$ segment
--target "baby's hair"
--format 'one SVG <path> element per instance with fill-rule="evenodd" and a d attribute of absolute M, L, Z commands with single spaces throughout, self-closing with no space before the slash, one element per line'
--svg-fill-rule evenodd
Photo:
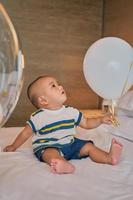
<path fill-rule="evenodd" d="M 32 96 L 30 96 L 30 91 L 32 87 L 36 82 L 42 78 L 46 78 L 50 76 L 48 75 L 43 75 L 38 77 L 36 79 L 30 83 L 27 89 L 27 94 L 28 98 L 33 105 L 38 109 L 39 107 L 38 108 L 38 103 L 35 96 L 30 97 Z"/>

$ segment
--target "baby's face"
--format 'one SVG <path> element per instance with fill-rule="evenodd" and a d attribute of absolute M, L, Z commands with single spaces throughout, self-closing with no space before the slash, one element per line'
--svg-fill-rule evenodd
<path fill-rule="evenodd" d="M 40 86 L 42 89 L 42 96 L 43 94 L 48 103 L 49 108 L 54 109 L 59 108 L 63 105 L 67 98 L 66 93 L 62 85 L 59 84 L 55 78 L 51 77 L 47 77 L 43 79 L 42 78 Z"/>

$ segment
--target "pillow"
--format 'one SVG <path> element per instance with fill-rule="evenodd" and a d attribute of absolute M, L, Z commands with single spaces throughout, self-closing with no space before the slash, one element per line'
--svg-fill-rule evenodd
<path fill-rule="evenodd" d="M 118 104 L 117 108 L 118 106 L 118 116 L 124 116 L 133 117 L 133 90 L 131 90 L 127 92 L 119 99 Z"/>
<path fill-rule="evenodd" d="M 106 130 L 113 135 L 115 135 L 123 138 L 133 142 L 133 118 L 128 117 L 124 116 L 119 116 L 118 119 L 119 124 L 118 126 L 108 125 L 103 124 L 105 125 L 103 125 Z"/>

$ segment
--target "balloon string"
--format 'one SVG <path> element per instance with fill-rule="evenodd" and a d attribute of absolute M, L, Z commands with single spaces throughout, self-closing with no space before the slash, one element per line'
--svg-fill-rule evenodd
<path fill-rule="evenodd" d="M 116 117 L 116 102 L 112 100 L 111 105 L 109 107 L 109 111 L 111 114 L 111 121 L 114 126 L 118 126 L 119 124 L 119 123 Z"/>

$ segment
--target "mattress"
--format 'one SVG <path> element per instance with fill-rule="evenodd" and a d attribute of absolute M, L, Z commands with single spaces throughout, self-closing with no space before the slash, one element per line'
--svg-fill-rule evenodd
<path fill-rule="evenodd" d="M 131 136 L 130 139 L 121 134 L 121 130 L 115 130 L 111 127 L 103 125 L 99 127 L 94 129 L 89 130 L 85 130 L 81 128 L 77 128 L 77 137 L 84 139 L 92 139 L 97 146 L 105 150 L 108 150 L 110 146 L 111 140 L 114 137 L 120 141 L 123 145 L 123 149 L 119 164 L 114 166 L 110 165 L 103 164 L 99 164 L 92 161 L 88 158 L 80 160 L 73 160 L 69 161 L 77 168 L 74 174 L 66 174 L 60 175 L 51 173 L 48 165 L 44 163 L 38 161 L 34 156 L 32 152 L 31 139 L 30 139 L 15 152 L 2 152 L 3 147 L 12 142 L 16 136 L 22 129 L 24 127 L 17 127 L 1 128 L 0 133 L 0 145 L 1 149 L 0 156 L 0 200 L 45 200 L 69 200 L 67 199 L 76 200 L 84 200 L 88 199 L 95 200 L 133 200 L 133 158 L 132 154 L 133 150 L 133 141 Z M 131 122 L 129 128 L 131 135 L 133 135 L 132 130 L 133 118 L 131 118 Z M 125 120 L 120 119 L 122 124 L 122 130 L 126 127 Z"/>

